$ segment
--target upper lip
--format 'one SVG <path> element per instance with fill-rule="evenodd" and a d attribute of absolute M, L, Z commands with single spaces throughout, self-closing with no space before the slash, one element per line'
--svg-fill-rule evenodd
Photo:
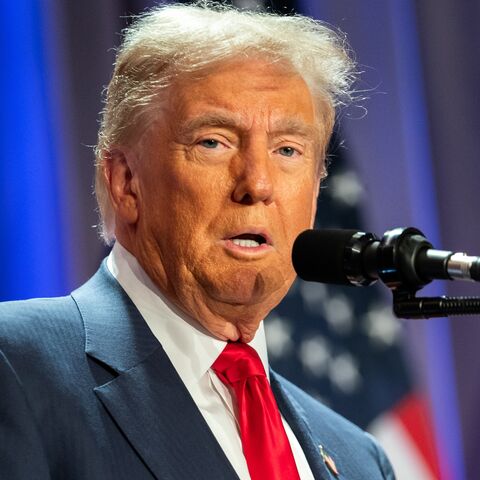
<path fill-rule="evenodd" d="M 230 240 L 241 235 L 255 235 L 263 237 L 267 245 L 273 245 L 272 239 L 270 235 L 266 229 L 261 227 L 241 227 L 243 228 L 227 233 L 224 238 L 226 240 Z"/>

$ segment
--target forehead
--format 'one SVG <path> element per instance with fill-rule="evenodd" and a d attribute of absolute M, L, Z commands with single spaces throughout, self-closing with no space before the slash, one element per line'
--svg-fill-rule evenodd
<path fill-rule="evenodd" d="M 201 115 L 211 114 L 220 118 L 235 118 L 237 122 L 248 128 L 255 122 L 266 122 L 270 124 L 285 122 L 290 126 L 298 126 L 302 124 L 313 127 L 316 122 L 314 102 L 311 93 L 302 77 L 288 70 L 282 65 L 269 63 L 264 60 L 248 60 L 226 62 L 211 69 L 200 78 L 185 78 L 175 83 L 169 90 L 169 109 L 180 122 L 189 121 Z"/>

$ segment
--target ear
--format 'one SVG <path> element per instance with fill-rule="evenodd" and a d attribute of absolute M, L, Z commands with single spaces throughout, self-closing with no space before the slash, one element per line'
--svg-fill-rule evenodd
<path fill-rule="evenodd" d="M 138 199 L 137 195 L 138 191 L 136 183 L 137 179 L 134 174 L 134 153 L 126 149 L 118 148 L 114 148 L 107 153 L 104 158 L 105 163 L 104 170 L 105 179 L 108 186 L 109 194 L 115 214 L 117 220 L 129 224 L 135 224 L 138 218 Z"/>

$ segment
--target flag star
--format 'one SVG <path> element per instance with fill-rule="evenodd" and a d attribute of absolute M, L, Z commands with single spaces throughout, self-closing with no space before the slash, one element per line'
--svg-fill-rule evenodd
<path fill-rule="evenodd" d="M 326 299 L 324 303 L 325 317 L 331 329 L 337 334 L 344 335 L 351 333 L 354 325 L 353 307 L 350 301 L 343 295 L 336 295 L 336 296 Z"/>
<path fill-rule="evenodd" d="M 324 302 L 327 297 L 328 290 L 326 286 L 322 284 L 312 282 L 308 282 L 300 281 L 299 286 L 300 294 L 304 304 L 306 310 L 312 313 L 317 314 L 322 311 Z"/>
<path fill-rule="evenodd" d="M 396 343 L 399 339 L 401 332 L 401 328 L 400 321 L 392 315 L 391 308 L 384 305 L 378 304 L 372 307 L 365 315 L 363 325 L 364 325 L 364 329 L 370 340 L 376 347 L 389 347 Z"/>
<path fill-rule="evenodd" d="M 328 374 L 331 381 L 339 390 L 345 393 L 350 394 L 359 388 L 362 382 L 361 376 L 359 372 L 357 363 L 352 355 L 348 352 L 344 352 L 332 358 L 329 364 L 329 369 Z"/>
<path fill-rule="evenodd" d="M 291 323 L 287 318 L 272 314 L 267 319 L 265 323 L 266 336 L 268 352 L 271 357 L 277 359 L 291 352 L 293 348 L 293 341 L 291 337 L 292 331 Z"/>
<path fill-rule="evenodd" d="M 328 367 L 329 360 L 331 355 L 329 345 L 324 337 L 319 335 L 317 335 L 310 338 L 304 339 L 301 343 L 298 352 L 300 360 L 304 368 L 315 377 L 320 377 L 326 374 Z"/>
<path fill-rule="evenodd" d="M 350 206 L 356 205 L 363 196 L 364 190 L 356 174 L 353 171 L 349 170 L 332 178 L 330 185 L 330 191 L 333 198 L 340 203 Z"/>

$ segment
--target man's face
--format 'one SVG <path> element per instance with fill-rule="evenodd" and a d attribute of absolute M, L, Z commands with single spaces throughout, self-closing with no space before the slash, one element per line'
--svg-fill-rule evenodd
<path fill-rule="evenodd" d="M 137 147 L 137 159 L 132 173 L 135 185 L 138 218 L 135 227 L 133 252 L 151 278 L 170 299 L 219 338 L 250 341 L 263 317 L 284 297 L 295 276 L 291 261 L 291 250 L 294 239 L 304 229 L 311 227 L 314 216 L 319 179 L 316 173 L 319 148 L 324 147 L 317 131 L 313 100 L 303 79 L 278 66 L 252 60 L 223 64 L 201 79 L 179 82 L 169 89 L 159 117 L 142 138 Z"/>

